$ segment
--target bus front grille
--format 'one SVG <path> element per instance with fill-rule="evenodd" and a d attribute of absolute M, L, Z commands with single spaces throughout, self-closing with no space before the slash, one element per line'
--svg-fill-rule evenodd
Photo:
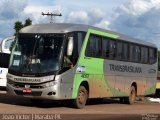
<path fill-rule="evenodd" d="M 25 93 L 21 90 L 14 90 L 14 91 L 17 95 L 21 95 L 32 96 L 41 96 L 42 92 L 40 91 L 33 91 L 30 93 Z"/>

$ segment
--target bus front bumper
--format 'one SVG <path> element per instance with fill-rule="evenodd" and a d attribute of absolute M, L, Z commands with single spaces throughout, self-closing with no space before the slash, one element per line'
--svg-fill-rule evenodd
<path fill-rule="evenodd" d="M 31 87 L 30 91 L 25 92 L 23 91 L 27 88 L 17 88 L 13 86 L 12 85 L 7 83 L 7 94 L 9 95 L 18 96 L 30 98 L 35 99 L 43 99 L 58 100 L 63 99 L 58 92 L 59 86 L 57 85 L 51 86 L 46 88 L 40 89 L 32 89 Z"/>

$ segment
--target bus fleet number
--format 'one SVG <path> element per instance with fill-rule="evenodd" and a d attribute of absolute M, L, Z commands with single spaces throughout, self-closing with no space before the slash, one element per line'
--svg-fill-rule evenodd
<path fill-rule="evenodd" d="M 81 77 L 84 78 L 89 78 L 89 74 L 82 74 Z"/>

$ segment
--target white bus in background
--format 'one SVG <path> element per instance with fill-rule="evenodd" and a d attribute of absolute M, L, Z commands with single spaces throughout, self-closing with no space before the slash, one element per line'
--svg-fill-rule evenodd
<path fill-rule="evenodd" d="M 10 55 L 10 47 L 12 42 L 13 42 L 15 38 L 13 35 L 12 37 L 8 37 L 2 40 L 0 46 L 0 90 L 4 90 L 6 89 L 6 85 L 7 81 L 6 76 L 8 72 L 8 68 Z"/>

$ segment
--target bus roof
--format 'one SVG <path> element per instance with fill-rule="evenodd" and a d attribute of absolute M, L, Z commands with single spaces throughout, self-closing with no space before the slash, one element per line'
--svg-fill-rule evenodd
<path fill-rule="evenodd" d="M 82 31 L 87 32 L 89 28 L 92 29 L 93 29 L 105 32 L 112 34 L 118 35 L 120 37 L 117 39 L 123 40 L 129 42 L 135 43 L 147 46 L 157 47 L 156 45 L 149 42 L 143 41 L 138 39 L 132 38 L 128 36 L 121 34 L 111 31 L 95 27 L 87 25 L 82 24 L 78 24 L 62 23 L 55 23 L 51 24 L 40 24 L 28 26 L 24 28 L 23 28 L 18 32 L 21 33 L 36 33 L 34 34 L 43 33 L 66 33 L 76 31 Z"/>

